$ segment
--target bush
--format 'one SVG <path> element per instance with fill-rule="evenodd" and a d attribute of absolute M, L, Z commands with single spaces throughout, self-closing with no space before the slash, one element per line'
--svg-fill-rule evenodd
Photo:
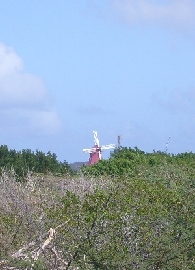
<path fill-rule="evenodd" d="M 15 175 L 13 171 L 8 172 L 4 171 L 0 181 L 0 209 L 1 259 L 0 264 L 5 263 L 12 266 L 16 263 L 24 263 L 24 267 L 33 267 L 37 264 L 38 269 L 106 269 L 110 270 L 115 269 L 194 269 L 195 265 L 194 259 L 195 247 L 194 243 L 195 235 L 194 227 L 195 223 L 194 211 L 195 207 L 195 177 L 194 156 L 191 152 L 181 155 L 170 155 L 159 152 L 148 154 L 136 149 L 123 149 L 115 152 L 108 161 L 100 161 L 95 165 L 84 169 L 89 173 L 95 172 L 95 177 L 78 176 L 73 178 L 29 176 L 24 183 L 15 182 Z M 97 176 L 99 170 L 106 176 Z"/>

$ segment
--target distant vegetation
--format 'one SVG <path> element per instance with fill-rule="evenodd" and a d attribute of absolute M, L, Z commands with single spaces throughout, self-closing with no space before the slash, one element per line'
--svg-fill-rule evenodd
<path fill-rule="evenodd" d="M 9 170 L 13 168 L 18 177 L 22 177 L 26 175 L 28 171 L 40 173 L 44 173 L 45 174 L 50 172 L 55 174 L 56 173 L 64 174 L 68 173 L 72 174 L 73 172 L 72 170 L 66 161 L 62 162 L 58 162 L 56 154 L 49 152 L 46 154 L 41 151 L 36 150 L 36 152 L 34 152 L 29 149 L 25 149 L 21 151 L 17 151 L 13 149 L 8 149 L 8 145 L 1 145 L 0 148 L 0 168 L 3 168 Z"/>
<path fill-rule="evenodd" d="M 137 148 L 138 147 L 132 148 L 122 147 L 114 150 L 108 160 L 101 160 L 97 163 L 89 167 L 87 166 L 83 166 L 82 171 L 85 175 L 100 176 L 125 176 L 143 178 L 143 177 L 149 180 L 153 177 L 156 180 L 161 177 L 160 171 L 164 170 L 164 172 L 172 167 L 173 171 L 181 169 L 189 174 L 194 173 L 195 165 L 195 154 L 191 152 L 178 154 L 175 155 L 160 151 L 154 151 L 151 153 L 147 153 Z M 166 173 L 164 176 L 166 177 Z"/>
<path fill-rule="evenodd" d="M 195 270 L 195 154 L 191 152 L 174 155 L 159 151 L 151 153 L 146 153 L 137 148 L 127 148 L 123 147 L 114 151 L 108 160 L 102 160 L 90 167 L 84 166 L 78 174 L 73 177 L 69 175 L 57 177 L 51 175 L 26 175 L 25 182 L 17 182 L 13 170 L 2 170 L 0 181 L 0 269 L 39 270 L 48 270 L 52 269 L 59 270 L 138 270 Z"/>

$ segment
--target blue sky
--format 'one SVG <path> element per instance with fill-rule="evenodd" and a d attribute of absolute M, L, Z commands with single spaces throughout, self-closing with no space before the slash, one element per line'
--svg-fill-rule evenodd
<path fill-rule="evenodd" d="M 34 151 L 38 149 L 46 153 L 50 151 L 56 153 L 59 160 L 71 162 L 88 160 L 88 156 L 81 149 L 93 146 L 93 130 L 97 130 L 101 144 L 117 143 L 117 135 L 122 135 L 122 146 L 137 147 L 148 152 L 155 150 L 165 151 L 167 141 L 170 136 L 168 151 L 174 153 L 189 151 L 195 152 L 195 11 L 195 2 L 191 0 L 103 0 L 49 0 L 37 1 L 6 0 L 0 2 L 0 113 L 1 143 L 17 150 L 30 149 Z M 104 152 L 103 157 L 109 157 L 109 152 Z"/>

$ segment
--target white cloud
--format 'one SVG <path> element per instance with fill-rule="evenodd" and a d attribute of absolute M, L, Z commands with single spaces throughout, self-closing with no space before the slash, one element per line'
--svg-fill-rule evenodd
<path fill-rule="evenodd" d="M 164 0 L 159 1 L 153 0 L 113 0 L 112 3 L 113 7 L 120 15 L 126 21 L 130 24 L 141 23 L 152 23 L 150 24 L 158 23 L 170 27 L 178 27 L 184 29 L 192 29 L 195 23 L 195 0 Z"/>
<path fill-rule="evenodd" d="M 49 102 L 49 94 L 43 81 L 39 78 L 35 76 L 24 71 L 23 62 L 21 58 L 15 53 L 13 49 L 5 46 L 4 44 L 0 43 L 0 101 L 0 105 L 4 105 L 7 106 L 11 105 L 18 106 L 22 106 L 22 105 L 26 107 L 31 106 L 41 106 L 39 107 L 46 106 Z"/>
<path fill-rule="evenodd" d="M 32 74 L 27 73 L 24 69 L 23 61 L 15 52 L 12 48 L 6 46 L 2 43 L 0 43 L 0 115 L 3 117 L 0 123 L 2 129 L 5 124 L 8 131 L 8 123 L 12 124 L 12 129 L 23 128 L 26 132 L 39 131 L 39 133 L 53 133 L 59 130 L 60 126 L 60 120 L 52 104 L 50 94 L 42 79 Z"/>
<path fill-rule="evenodd" d="M 23 66 L 22 59 L 18 56 L 16 54 L 12 48 L 8 47 L 7 47 L 2 43 L 0 43 L 0 76 L 2 77 L 8 74 L 15 72 L 20 72 L 23 70 Z"/>

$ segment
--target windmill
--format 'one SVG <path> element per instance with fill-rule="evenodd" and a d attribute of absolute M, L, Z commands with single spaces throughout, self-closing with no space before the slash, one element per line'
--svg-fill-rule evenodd
<path fill-rule="evenodd" d="M 107 150 L 115 148 L 115 145 L 113 144 L 106 145 L 102 145 L 100 148 L 100 145 L 99 140 L 97 135 L 97 131 L 93 131 L 94 139 L 94 146 L 91 148 L 83 149 L 83 152 L 86 153 L 90 154 L 90 156 L 88 164 L 89 166 L 97 162 L 101 159 L 101 153 L 103 150 Z"/>

